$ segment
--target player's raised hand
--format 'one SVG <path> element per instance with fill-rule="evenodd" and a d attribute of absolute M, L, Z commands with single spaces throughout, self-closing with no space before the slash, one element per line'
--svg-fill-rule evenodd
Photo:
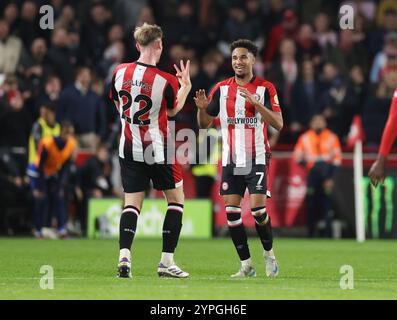
<path fill-rule="evenodd" d="M 190 72 L 190 60 L 187 60 L 186 64 L 185 66 L 183 60 L 180 60 L 180 67 L 179 67 L 175 64 L 174 63 L 174 67 L 176 70 L 176 76 L 181 86 L 190 87 L 191 87 Z"/>
<path fill-rule="evenodd" d="M 373 186 L 376 187 L 378 184 L 379 183 L 383 184 L 385 175 L 385 169 L 384 160 L 385 159 L 381 158 L 377 160 L 376 160 L 373 165 L 372 165 L 368 174 L 369 177 Z"/>
<path fill-rule="evenodd" d="M 257 98 L 247 89 L 239 86 L 238 89 L 241 96 L 245 98 L 248 102 L 254 105 L 256 105 L 258 102 Z"/>
<path fill-rule="evenodd" d="M 193 98 L 198 109 L 202 109 L 200 110 L 206 109 L 209 103 L 209 101 L 208 97 L 207 97 L 204 89 L 198 89 L 200 90 L 196 91 L 196 96 Z"/>

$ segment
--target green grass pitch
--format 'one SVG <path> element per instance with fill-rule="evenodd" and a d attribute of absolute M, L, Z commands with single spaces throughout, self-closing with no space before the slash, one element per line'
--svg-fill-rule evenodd
<path fill-rule="evenodd" d="M 150 240 L 136 239 L 134 245 L 132 279 L 116 279 L 116 267 L 118 256 L 118 247 L 117 240 L 69 240 L 61 241 L 2 238 L 0 242 L 0 299 L 198 299 L 264 299 L 397 299 L 397 241 L 370 241 L 360 244 L 353 241 L 341 240 L 336 241 L 324 240 L 275 239 L 275 248 L 280 268 L 279 278 L 269 280 L 265 275 L 259 240 L 253 238 L 249 240 L 251 252 L 258 274 L 257 278 L 243 279 L 232 279 L 228 276 L 239 269 L 238 259 L 230 239 L 199 240 L 181 240 L 177 250 L 176 262 L 191 275 L 189 279 L 169 279 L 157 277 L 156 268 L 160 256 L 161 240 Z M 42 265 L 51 265 L 54 269 L 54 290 L 42 290 L 39 285 L 41 275 L 39 271 Z M 340 289 L 341 265 L 352 265 L 354 272 L 354 290 L 344 290 Z"/>

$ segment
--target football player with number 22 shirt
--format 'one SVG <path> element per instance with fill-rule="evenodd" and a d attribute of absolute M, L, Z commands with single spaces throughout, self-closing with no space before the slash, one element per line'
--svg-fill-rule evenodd
<path fill-rule="evenodd" d="M 184 199 L 183 184 L 181 168 L 167 152 L 169 142 L 167 117 L 176 115 L 182 108 L 191 89 L 191 84 L 189 70 L 190 64 L 188 60 L 185 66 L 182 60 L 179 67 L 175 65 L 176 76 L 159 70 L 156 66 L 160 59 L 162 51 L 162 31 L 160 26 L 145 24 L 135 29 L 134 35 L 136 46 L 140 54 L 139 59 L 135 62 L 118 65 L 114 71 L 109 96 L 114 102 L 119 112 L 122 127 L 119 146 L 119 156 L 122 182 L 124 191 L 124 207 L 121 214 L 120 223 L 118 276 L 124 278 L 131 277 L 131 248 L 137 226 L 137 222 L 145 195 L 145 191 L 149 189 L 151 180 L 155 189 L 163 191 L 168 204 L 163 226 L 163 245 L 161 258 L 157 271 L 160 277 L 186 278 L 190 275 L 178 267 L 174 261 L 174 254 L 182 227 L 182 219 Z"/>

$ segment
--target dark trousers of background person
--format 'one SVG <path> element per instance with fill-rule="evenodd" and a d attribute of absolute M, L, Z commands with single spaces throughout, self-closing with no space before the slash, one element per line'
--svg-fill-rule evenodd
<path fill-rule="evenodd" d="M 25 185 L 18 187 L 11 183 L 1 185 L 0 190 L 0 234 L 12 235 L 19 232 L 25 232 L 29 229 L 31 206 L 31 201 L 29 197 L 29 188 Z"/>
<path fill-rule="evenodd" d="M 211 197 L 211 193 L 214 182 L 214 178 L 210 176 L 195 176 L 196 188 L 196 194 L 197 198 L 207 198 L 207 199 Z"/>
<path fill-rule="evenodd" d="M 90 195 L 89 190 L 82 190 L 82 199 L 77 199 L 77 197 L 74 199 L 76 207 L 76 218 L 80 223 L 82 235 L 84 237 L 86 237 L 87 233 L 88 213 L 88 207 Z"/>
<path fill-rule="evenodd" d="M 44 199 L 35 199 L 35 201 L 44 201 L 44 212 L 36 212 L 35 222 L 36 226 L 42 224 L 38 221 L 42 220 L 43 224 L 42 227 L 52 227 L 52 219 L 55 217 L 57 220 L 57 226 L 58 230 L 66 227 L 67 218 L 67 214 L 65 204 L 64 188 L 60 184 L 59 180 L 55 177 L 51 177 L 46 179 L 46 184 L 44 192 L 45 194 Z"/>
<path fill-rule="evenodd" d="M 60 180 L 56 179 L 49 181 L 48 188 L 49 201 L 53 209 L 51 214 L 56 216 L 57 220 L 57 226 L 58 230 L 66 228 L 67 218 L 67 214 L 65 200 L 65 190 L 64 186 L 60 185 Z M 55 210 L 55 214 L 54 213 Z"/>
<path fill-rule="evenodd" d="M 309 237 L 321 236 L 332 237 L 333 202 L 332 204 L 332 190 L 324 186 L 326 181 L 332 179 L 333 171 L 333 166 L 323 162 L 318 162 L 310 171 L 307 178 L 307 222 Z M 318 223 L 322 220 L 325 224 L 324 232 L 320 234 L 317 233 L 318 229 Z"/>
<path fill-rule="evenodd" d="M 11 232 L 10 217 L 9 210 L 11 205 L 13 194 L 9 191 L 13 189 L 13 188 L 11 184 L 5 184 L 1 186 L 0 191 L 0 234 L 8 234 Z"/>

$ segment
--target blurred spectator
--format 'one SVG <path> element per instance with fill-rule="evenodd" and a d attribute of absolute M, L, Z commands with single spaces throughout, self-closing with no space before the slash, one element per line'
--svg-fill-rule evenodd
<path fill-rule="evenodd" d="M 334 187 L 333 176 L 336 167 L 341 166 L 342 154 L 340 143 L 338 137 L 331 131 L 327 127 L 325 118 L 321 115 L 315 115 L 312 119 L 310 125 L 310 129 L 299 138 L 294 150 L 294 158 L 297 163 L 307 168 L 308 172 L 307 181 L 307 204 L 308 210 L 307 215 L 308 235 L 312 237 L 320 235 L 316 232 L 321 228 L 320 220 L 323 225 L 324 232 L 323 235 L 330 238 L 332 234 L 333 207 L 332 200 L 332 192 Z"/>
<path fill-rule="evenodd" d="M 357 43 L 363 45 L 366 49 L 368 46 L 368 37 L 367 35 L 368 31 L 368 27 L 367 22 L 363 16 L 361 15 L 357 15 L 354 20 L 353 39 L 354 43 Z M 371 52 L 367 53 L 372 57 Z"/>
<path fill-rule="evenodd" d="M 228 43 L 237 40 L 235 39 L 244 38 L 253 39 L 253 30 L 251 24 L 247 19 L 247 14 L 243 7 L 238 6 L 234 6 L 229 8 L 228 14 L 228 18 L 224 24 L 224 28 L 221 34 L 221 39 Z"/>
<path fill-rule="evenodd" d="M 81 44 L 81 38 L 80 33 L 76 30 L 72 29 L 68 34 L 68 47 L 70 51 L 72 57 L 72 61 L 77 65 L 81 65 L 84 64 L 84 45 Z"/>
<path fill-rule="evenodd" d="M 326 63 L 323 67 L 319 78 L 320 94 L 323 95 L 323 93 L 327 91 L 332 85 L 333 81 L 338 77 L 339 77 L 339 71 L 337 67 L 334 64 L 330 63 Z"/>
<path fill-rule="evenodd" d="M 397 86 L 397 71 L 393 71 L 386 75 L 381 83 L 377 86 L 375 95 L 370 95 L 363 107 L 362 115 L 363 127 L 364 128 L 366 144 L 370 146 L 378 146 L 382 136 L 383 129 L 386 123 L 392 97 L 394 90 Z"/>
<path fill-rule="evenodd" d="M 16 3 L 11 2 L 5 7 L 3 15 L 3 19 L 6 21 L 9 26 L 10 30 L 10 34 L 13 34 L 16 30 L 18 26 L 19 20 L 19 9 Z"/>
<path fill-rule="evenodd" d="M 3 231 L 10 236 L 14 234 L 14 228 L 12 220 L 24 221 L 25 225 L 29 220 L 22 215 L 24 207 L 28 206 L 29 200 L 27 196 L 28 192 L 28 180 L 25 175 L 25 171 L 20 171 L 19 165 L 16 165 L 17 161 L 13 158 L 13 154 L 8 150 L 0 147 L 0 235 Z M 12 213 L 17 210 L 18 214 L 17 219 L 12 219 Z"/>
<path fill-rule="evenodd" d="M 387 34 L 385 40 L 385 44 L 383 50 L 376 55 L 371 69 L 370 78 L 371 83 L 377 83 L 382 80 L 384 74 L 388 72 L 390 67 L 389 62 L 392 61 L 392 65 L 397 58 L 397 32 L 392 32 Z"/>
<path fill-rule="evenodd" d="M 265 11 L 264 22 L 264 29 L 266 33 L 267 31 L 266 37 L 268 37 L 268 33 L 276 26 L 281 24 L 283 20 L 283 14 L 285 10 L 285 1 L 281 0 L 271 0 L 266 3 L 268 7 Z"/>
<path fill-rule="evenodd" d="M 50 3 L 54 10 L 54 18 L 57 20 L 62 14 L 62 10 L 64 6 L 68 6 L 69 5 L 65 4 L 63 0 L 51 0 Z"/>
<path fill-rule="evenodd" d="M 366 101 L 369 94 L 368 90 L 368 85 L 363 71 L 360 66 L 354 65 L 350 71 L 350 77 L 349 81 L 351 87 L 358 99 L 358 105 L 357 114 L 361 114 L 363 105 Z"/>
<path fill-rule="evenodd" d="M 62 7 L 60 16 L 57 19 L 55 23 L 55 27 L 56 29 L 61 28 L 65 29 L 70 32 L 75 31 L 79 31 L 80 29 L 80 24 L 76 17 L 75 9 L 70 5 L 64 5 L 66 6 Z"/>
<path fill-rule="evenodd" d="M 299 33 L 297 39 L 297 59 L 299 63 L 303 63 L 301 62 L 308 59 L 312 59 L 316 66 L 320 64 L 321 60 L 321 50 L 318 44 L 315 40 L 313 30 L 310 24 L 304 24 L 300 26 Z"/>
<path fill-rule="evenodd" d="M 131 45 L 131 40 L 127 38 L 123 30 L 122 26 L 118 24 L 113 24 L 110 28 L 107 37 L 107 46 L 104 52 L 104 56 L 102 58 L 100 70 L 97 71 L 103 78 L 104 76 L 106 84 L 110 83 L 111 75 L 109 80 L 105 77 L 109 76 L 106 71 L 105 73 L 102 66 L 105 56 L 109 57 L 109 53 L 112 53 L 111 56 L 120 57 L 113 60 L 123 62 L 128 61 L 132 61 L 136 60 L 136 54 L 137 50 L 134 45 Z M 121 42 L 123 47 L 122 52 L 114 48 L 118 46 L 121 50 Z M 108 70 L 109 72 L 113 72 L 113 70 Z"/>
<path fill-rule="evenodd" d="M 197 84 L 197 88 L 201 88 L 207 90 L 208 93 L 211 88 L 217 82 L 220 75 L 219 72 L 220 65 L 216 58 L 215 54 L 210 52 L 202 58 L 202 62 L 200 68 L 198 68 L 198 72 L 197 77 L 192 77 L 194 83 Z M 196 90 L 191 90 L 192 94 Z"/>
<path fill-rule="evenodd" d="M 21 38 L 25 48 L 30 48 L 32 43 L 35 38 L 41 37 L 45 37 L 46 33 L 40 27 L 39 20 L 38 7 L 35 2 L 30 0 L 25 0 L 27 1 L 23 1 L 21 9 L 20 18 L 18 25 L 18 36 Z"/>
<path fill-rule="evenodd" d="M 31 134 L 29 138 L 29 164 L 33 164 L 36 158 L 38 146 L 42 138 L 54 137 L 60 135 L 60 125 L 56 121 L 56 106 L 49 101 L 40 105 L 40 116 L 38 120 L 33 124 Z"/>
<path fill-rule="evenodd" d="M 69 47 L 69 39 L 67 30 L 62 28 L 54 29 L 51 40 L 51 46 L 48 52 L 49 63 L 50 63 L 52 67 L 52 71 L 58 75 L 62 81 L 63 85 L 67 85 L 73 82 L 73 70 L 76 65 L 76 57 L 72 53 Z"/>
<path fill-rule="evenodd" d="M 338 135 L 339 139 L 344 142 L 347 135 L 348 134 L 353 116 L 358 113 L 359 108 L 358 103 L 358 98 L 353 89 L 345 78 L 341 76 L 338 76 L 333 79 L 331 86 L 324 94 L 320 103 L 320 110 L 326 119 L 328 123 L 329 128 Z"/>
<path fill-rule="evenodd" d="M 165 40 L 165 46 L 168 47 L 175 44 L 179 44 L 187 48 L 196 48 L 200 43 L 201 36 L 198 34 L 196 24 L 197 26 L 197 20 L 194 13 L 194 9 L 191 3 L 187 1 L 181 1 L 177 7 L 176 15 L 172 17 L 166 22 L 164 26 Z"/>
<path fill-rule="evenodd" d="M 81 148 L 90 150 L 94 152 L 98 143 L 105 133 L 105 119 L 104 108 L 101 100 L 97 94 L 91 90 L 92 75 L 90 69 L 86 67 L 82 67 L 77 70 L 75 83 L 65 88 L 61 93 L 59 101 L 60 105 L 58 115 L 59 119 L 67 119 L 72 122 L 75 129 L 77 139 Z"/>
<path fill-rule="evenodd" d="M 138 17 L 137 22 L 135 27 L 137 27 L 141 26 L 145 23 L 151 24 L 155 24 L 156 23 L 152 8 L 148 6 L 144 6 L 141 10 Z"/>
<path fill-rule="evenodd" d="M 397 31 L 397 9 L 389 8 L 383 11 L 379 10 L 379 14 L 383 14 L 383 19 L 380 19 L 377 24 L 378 28 L 374 29 L 370 34 L 369 39 L 369 50 L 372 56 L 376 54 L 384 47 L 386 39 L 386 35 L 391 32 Z"/>
<path fill-rule="evenodd" d="M 291 119 L 291 114 L 290 110 L 292 101 L 292 90 L 296 80 L 298 76 L 298 64 L 296 60 L 296 47 L 295 42 L 291 39 L 283 39 L 280 45 L 280 58 L 272 66 L 268 73 L 268 78 L 276 85 L 280 98 L 281 103 L 283 106 L 283 113 L 284 123 L 289 126 Z"/>
<path fill-rule="evenodd" d="M 226 10 L 222 13 L 219 7 L 219 2 L 208 0 L 203 0 L 199 2 L 199 11 L 198 16 L 200 28 L 199 31 L 202 38 L 202 42 L 200 48 L 199 47 L 200 54 L 205 54 L 206 49 L 210 47 L 215 47 L 219 39 L 220 28 L 221 28 L 219 21 L 224 21 L 223 15 L 227 16 L 226 15 Z"/>
<path fill-rule="evenodd" d="M 110 27 L 110 13 L 107 9 L 101 2 L 97 2 L 92 5 L 89 11 L 89 16 L 87 20 L 82 27 L 82 42 L 84 43 L 86 62 L 92 66 L 95 66 L 101 59 L 106 46 L 107 35 Z"/>
<path fill-rule="evenodd" d="M 122 63 L 124 58 L 125 52 L 125 47 L 123 41 L 115 41 L 108 46 L 104 52 L 103 57 L 99 65 L 99 73 L 102 77 L 106 79 L 107 83 L 110 83 L 112 76 L 114 70 L 116 66 Z"/>
<path fill-rule="evenodd" d="M 292 92 L 290 110 L 290 123 L 291 121 L 290 129 L 293 134 L 301 132 L 303 129 L 308 127 L 309 123 L 313 116 L 317 111 L 318 107 L 318 103 L 320 95 L 318 82 L 316 78 L 314 65 L 311 60 L 305 60 L 302 64 L 300 76 L 293 87 Z"/>
<path fill-rule="evenodd" d="M 118 144 L 118 141 L 115 141 L 116 137 L 119 133 L 120 128 L 119 125 L 119 114 L 117 110 L 113 105 L 109 104 L 108 95 L 104 92 L 108 92 L 107 87 L 109 86 L 105 86 L 104 80 L 100 77 L 94 76 L 92 82 L 92 90 L 101 100 L 104 117 L 104 131 L 105 133 L 101 140 L 103 143 L 107 144 L 110 149 L 113 149 L 114 143 Z"/>
<path fill-rule="evenodd" d="M 0 103 L 0 127 L 0 147 L 6 147 L 14 154 L 14 158 L 17 160 L 20 171 L 23 172 L 27 164 L 27 154 L 28 138 L 30 133 L 32 122 L 29 113 L 26 109 L 22 96 L 18 88 L 16 79 L 12 77 L 6 79 L 6 83 L 3 87 L 3 96 Z"/>
<path fill-rule="evenodd" d="M 265 64 L 269 65 L 273 60 L 276 54 L 279 47 L 281 46 L 282 40 L 288 38 L 296 41 L 298 33 L 298 19 L 295 12 L 291 10 L 286 10 L 283 15 L 282 23 L 273 27 L 270 32 L 267 42 L 264 59 Z"/>
<path fill-rule="evenodd" d="M 250 23 L 251 27 L 252 36 L 251 40 L 256 40 L 261 37 L 263 37 L 264 23 L 264 13 L 262 9 L 262 4 L 261 0 L 247 0 L 246 3 L 247 19 Z"/>
<path fill-rule="evenodd" d="M 138 17 L 140 13 L 142 8 L 147 4 L 147 0 L 136 0 L 132 1 L 128 0 L 116 0 L 113 8 L 113 12 L 118 14 L 114 15 L 117 23 L 123 26 L 123 30 L 127 33 L 130 34 L 137 23 Z"/>
<path fill-rule="evenodd" d="M 314 21 L 315 35 L 314 35 L 316 40 L 320 47 L 323 53 L 330 47 L 335 47 L 337 44 L 337 36 L 336 32 L 330 29 L 330 25 L 329 16 L 325 13 L 318 13 L 315 17 Z"/>
<path fill-rule="evenodd" d="M 324 53 L 325 60 L 334 64 L 338 66 L 340 71 L 344 76 L 348 76 L 349 72 L 354 65 L 360 66 L 362 70 L 366 73 L 368 72 L 367 64 L 368 65 L 367 51 L 365 47 L 359 43 L 355 43 L 353 37 L 355 33 L 351 30 L 341 30 L 339 34 L 339 42 L 337 46 L 327 46 Z"/>
<path fill-rule="evenodd" d="M 36 103 L 34 112 L 35 118 L 37 118 L 39 114 L 39 110 L 41 106 L 41 105 L 49 103 L 57 108 L 58 108 L 59 102 L 59 98 L 61 90 L 61 81 L 59 77 L 55 75 L 49 75 L 47 79 L 45 81 L 43 90 L 39 95 L 36 100 Z"/>
<path fill-rule="evenodd" d="M 28 136 L 26 131 L 30 130 L 31 124 L 29 114 L 25 109 L 21 95 L 18 90 L 16 80 L 17 79 L 8 77 L 0 88 L 0 173 L 0 200 L 2 203 L 0 206 L 0 220 L 3 220 L 8 234 L 13 233 L 10 219 L 13 214 L 18 221 L 23 221 L 25 225 L 30 221 L 23 216 L 30 210 L 29 205 L 27 188 L 28 180 L 25 173 L 27 164 L 27 148 Z"/>
<path fill-rule="evenodd" d="M 110 27 L 107 37 L 108 44 L 110 45 L 117 42 L 122 41 L 123 41 L 124 37 L 124 33 L 121 25 L 117 24 L 115 24 Z"/>
<path fill-rule="evenodd" d="M 39 94 L 39 90 L 42 85 L 42 83 L 49 73 L 51 68 L 48 62 L 47 53 L 47 46 L 45 40 L 42 38 L 37 38 L 33 40 L 29 53 L 25 50 L 24 50 L 19 62 L 18 67 L 18 74 L 20 77 L 21 82 L 24 89 L 29 91 L 31 95 L 37 96 Z"/>
<path fill-rule="evenodd" d="M 186 59 L 187 55 L 187 49 L 182 45 L 177 44 L 173 45 L 169 48 L 167 57 L 168 59 L 169 60 L 165 62 L 164 70 L 170 73 L 174 73 L 175 68 L 173 66 L 174 64 L 178 64 L 180 60 L 182 60 Z"/>
<path fill-rule="evenodd" d="M 88 200 L 91 198 L 99 198 L 115 196 L 120 196 L 113 187 L 111 177 L 112 167 L 107 145 L 100 144 L 97 149 L 95 155 L 88 159 L 84 165 L 77 170 L 77 184 L 76 188 L 77 206 L 77 217 L 81 226 L 81 230 L 86 230 L 88 210 Z"/>
<path fill-rule="evenodd" d="M 312 23 L 314 22 L 313 18 L 319 13 L 324 13 L 333 21 L 337 22 L 337 18 L 339 13 L 340 5 L 341 1 L 314 0 L 309 0 L 304 2 L 298 1 L 299 5 L 299 9 L 300 18 L 304 21 L 308 23 Z M 351 0 L 354 1 L 356 0 Z"/>
<path fill-rule="evenodd" d="M 376 22 L 379 26 L 389 23 L 386 21 L 388 18 L 387 13 L 388 13 L 392 12 L 397 13 L 397 4 L 395 1 L 391 0 L 380 0 L 379 4 L 378 5 L 378 10 L 376 18 Z M 394 28 L 397 28 L 397 21 L 393 21 L 395 22 Z"/>
<path fill-rule="evenodd" d="M 45 138 L 40 141 L 37 154 L 33 164 L 29 164 L 28 171 L 31 187 L 34 199 L 34 214 L 35 228 L 34 233 L 35 237 L 39 239 L 43 238 L 43 228 L 46 217 L 46 211 L 50 217 L 54 212 L 57 217 L 57 228 L 59 237 L 66 237 L 67 233 L 66 229 L 67 215 L 65 204 L 65 193 L 64 191 L 66 184 L 68 172 L 72 157 L 77 147 L 77 143 L 73 136 L 74 133 L 73 126 L 70 122 L 64 121 L 61 125 L 61 131 L 59 136 Z"/>
<path fill-rule="evenodd" d="M 103 79 L 94 75 L 92 79 L 92 83 L 91 88 L 94 93 L 97 94 L 98 97 L 105 97 L 106 100 L 106 96 L 104 93 L 104 83 Z"/>
<path fill-rule="evenodd" d="M 9 24 L 4 19 L 0 19 L 0 74 L 3 73 L 8 74 L 6 73 L 13 74 L 16 70 L 16 69 L 22 50 L 22 44 L 21 40 L 17 37 L 10 34 Z"/>

